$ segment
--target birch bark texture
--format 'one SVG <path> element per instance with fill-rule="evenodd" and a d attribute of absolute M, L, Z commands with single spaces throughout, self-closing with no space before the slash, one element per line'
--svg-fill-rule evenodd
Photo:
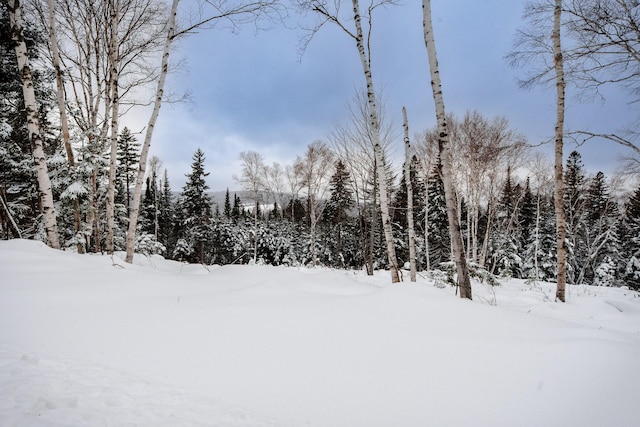
<path fill-rule="evenodd" d="M 413 196 L 413 189 L 411 177 L 411 148 L 409 134 L 409 128 L 406 108 L 404 106 L 402 110 L 403 118 L 404 137 L 405 149 L 405 156 L 404 173 L 407 195 L 407 213 L 408 235 L 410 266 L 410 282 L 416 282 L 416 253 L 415 236 Z"/>
<path fill-rule="evenodd" d="M 49 246 L 56 249 L 60 248 L 57 229 L 55 207 L 53 199 L 52 187 L 47 167 L 42 138 L 40 122 L 38 116 L 38 107 L 34 89 L 32 74 L 23 29 L 20 2 L 19 0 L 8 0 L 7 3 L 11 26 L 10 30 L 15 46 L 18 68 L 21 80 L 26 113 L 28 135 L 31 142 L 35 168 L 37 177 L 39 195 L 46 233 Z"/>
<path fill-rule="evenodd" d="M 398 266 L 393 239 L 389 209 L 389 198 L 385 170 L 385 165 L 380 135 L 380 120 L 378 116 L 377 102 L 372 77 L 370 51 L 370 40 L 372 20 L 371 15 L 374 9 L 380 6 L 396 4 L 396 0 L 380 0 L 370 2 L 368 9 L 368 23 L 369 27 L 366 39 L 363 29 L 359 0 L 352 0 L 353 11 L 352 15 L 355 29 L 350 27 L 346 20 L 340 18 L 341 1 L 315 0 L 298 0 L 298 4 L 304 9 L 318 13 L 323 19 L 312 31 L 303 44 L 305 49 L 313 36 L 325 23 L 330 22 L 336 25 L 345 33 L 355 41 L 365 76 L 367 97 L 369 108 L 369 122 L 374 153 L 376 176 L 378 185 L 381 216 L 392 283 L 400 282 L 400 272 Z"/>
<path fill-rule="evenodd" d="M 553 32 L 552 32 L 554 64 L 556 83 L 556 104 L 555 147 L 555 163 L 554 170 L 555 182 L 554 203 L 556 216 L 557 232 L 557 278 L 556 297 L 557 301 L 565 302 L 566 272 L 567 249 L 566 244 L 566 216 L 564 208 L 563 167 L 563 146 L 565 103 L 565 84 L 561 37 L 562 0 L 555 0 Z"/>
<path fill-rule="evenodd" d="M 109 41 L 108 52 L 109 74 L 109 98 L 111 105 L 110 141 L 109 172 L 106 205 L 106 249 L 108 254 L 113 254 L 114 250 L 115 197 L 115 184 L 117 161 L 117 144 L 119 124 L 119 70 L 118 37 L 120 22 L 120 0 L 110 0 L 108 4 L 109 16 Z"/>
<path fill-rule="evenodd" d="M 125 260 L 128 264 L 133 262 L 135 238 L 142 192 L 142 187 L 145 175 L 148 155 L 151 141 L 163 99 L 166 79 L 168 72 L 169 58 L 172 44 L 175 37 L 175 28 L 177 11 L 179 0 L 172 0 L 172 4 L 170 9 L 167 27 L 167 32 L 162 54 L 160 74 L 158 79 L 153 110 L 149 120 L 143 144 L 141 149 L 138 173 L 136 179 L 134 192 L 130 210 L 129 225 L 125 240 L 126 246 L 126 255 Z"/>
<path fill-rule="evenodd" d="M 429 63 L 431 84 L 435 106 L 438 130 L 438 143 L 441 162 L 441 171 L 444 188 L 453 254 L 456 266 L 457 276 L 457 284 L 459 288 L 461 298 L 472 299 L 472 293 L 468 267 L 463 246 L 463 241 L 458 217 L 455 193 L 453 182 L 452 159 L 442 87 L 439 71 L 432 21 L 430 0 L 423 0 L 423 20 L 424 36 Z"/>

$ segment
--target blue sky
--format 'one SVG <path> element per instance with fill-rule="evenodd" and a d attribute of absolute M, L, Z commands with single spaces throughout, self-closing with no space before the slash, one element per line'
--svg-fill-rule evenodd
<path fill-rule="evenodd" d="M 231 178 L 240 171 L 238 156 L 241 151 L 253 150 L 262 154 L 267 162 L 289 163 L 304 152 L 308 143 L 326 138 L 336 123 L 347 123 L 347 105 L 365 81 L 354 42 L 334 26 L 326 25 L 315 37 L 301 58 L 297 47 L 305 31 L 277 26 L 257 33 L 253 27 L 246 27 L 237 34 L 221 29 L 203 31 L 181 40 L 171 59 L 186 59 L 182 69 L 169 76 L 169 89 L 176 92 L 190 91 L 192 102 L 162 106 L 150 153 L 159 156 L 169 175 L 174 190 L 181 189 L 195 149 L 201 148 L 207 156 L 208 183 L 213 190 L 236 189 L 240 186 Z M 516 29 L 524 24 L 521 18 L 524 2 L 500 0 L 434 0 L 431 5 L 447 111 L 462 115 L 468 110 L 478 110 L 487 117 L 506 116 L 514 129 L 525 135 L 532 144 L 545 140 L 553 134 L 555 115 L 555 97 L 553 88 L 539 88 L 527 91 L 518 88 L 517 79 L 524 71 L 510 68 L 503 58 L 512 47 Z M 406 105 L 412 134 L 435 125 L 435 116 L 429 84 L 429 73 L 423 36 L 421 1 L 405 0 L 403 5 L 378 10 L 374 18 L 372 66 L 375 83 L 382 91 L 388 113 L 398 128 L 398 152 L 401 148 L 401 107 Z M 606 92 L 607 102 L 581 103 L 569 92 L 567 122 L 568 128 L 604 132 L 621 131 L 636 115 L 623 96 L 613 90 Z M 624 151 L 613 144 L 592 142 L 580 149 L 588 172 L 613 171 L 618 153 Z M 289 26 L 293 27 L 295 19 L 305 19 L 292 13 Z M 566 154 L 575 147 L 567 143 Z"/>

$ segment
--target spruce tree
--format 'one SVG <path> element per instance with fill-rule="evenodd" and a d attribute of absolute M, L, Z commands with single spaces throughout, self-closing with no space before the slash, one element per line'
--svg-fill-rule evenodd
<path fill-rule="evenodd" d="M 139 155 L 140 145 L 127 127 L 123 127 L 117 142 L 117 159 L 116 180 L 120 181 L 126 195 L 125 200 L 125 204 L 128 216 L 130 211 L 131 191 L 133 185 L 138 171 Z"/>
<path fill-rule="evenodd" d="M 186 175 L 187 181 L 184 187 L 181 195 L 180 206 L 183 229 L 183 238 L 192 249 L 193 251 L 191 256 L 187 258 L 194 262 L 205 263 L 205 244 L 210 237 L 210 227 L 212 219 L 211 204 L 211 197 L 205 192 L 210 188 L 206 183 L 205 179 L 209 174 L 204 171 L 205 154 L 199 149 L 194 153 L 191 173 Z"/>
<path fill-rule="evenodd" d="M 434 266 L 451 260 L 451 248 L 444 190 L 444 185 L 437 165 L 428 178 L 428 203 L 429 207 L 428 218 L 428 225 L 429 252 L 430 264 Z"/>
<path fill-rule="evenodd" d="M 223 213 L 225 217 L 225 218 L 230 219 L 232 215 L 232 207 L 231 207 L 229 190 L 227 187 L 225 195 L 224 209 Z"/>
<path fill-rule="evenodd" d="M 621 227 L 623 231 L 621 233 L 622 263 L 624 267 L 622 272 L 623 280 L 622 284 L 627 286 L 632 289 L 640 290 L 640 184 L 626 204 Z"/>
<path fill-rule="evenodd" d="M 342 161 L 338 160 L 335 167 L 335 171 L 330 180 L 330 197 L 323 213 L 323 222 L 330 225 L 329 230 L 330 241 L 327 249 L 332 252 L 335 252 L 339 259 L 339 266 L 344 267 L 343 242 L 343 234 L 344 228 L 348 220 L 348 212 L 354 205 L 354 201 L 352 193 L 350 189 L 350 175 L 346 167 Z"/>
<path fill-rule="evenodd" d="M 175 216 L 172 193 L 167 171 L 165 168 L 162 180 L 162 184 L 160 192 L 158 211 L 158 239 L 166 248 L 166 254 L 169 255 L 173 254 L 173 250 L 176 242 L 175 223 Z"/>
<path fill-rule="evenodd" d="M 585 228 L 584 216 L 585 192 L 585 176 L 584 167 L 581 156 L 576 150 L 569 154 L 564 171 L 564 203 L 566 215 L 566 238 L 568 243 L 567 266 L 567 281 L 571 284 L 577 284 L 580 269 L 586 260 L 587 255 L 584 250 Z"/>

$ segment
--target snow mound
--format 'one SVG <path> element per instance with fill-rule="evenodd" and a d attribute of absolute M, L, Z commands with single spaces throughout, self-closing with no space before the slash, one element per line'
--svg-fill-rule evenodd
<path fill-rule="evenodd" d="M 637 398 L 640 393 L 640 371 L 634 368 L 640 358 L 640 300 L 638 293 L 623 288 L 567 287 L 567 304 L 553 302 L 554 284 L 504 279 L 498 287 L 473 282 L 474 301 L 460 300 L 451 286 L 439 288 L 422 276 L 417 283 L 391 284 L 388 271 L 369 276 L 362 272 L 261 266 L 214 266 L 186 265 L 156 257 L 136 257 L 134 265 L 122 262 L 121 255 L 82 255 L 52 250 L 37 242 L 14 240 L 0 243 L 0 425 L 40 426 L 73 425 L 135 425 L 174 426 L 217 425 L 228 427 L 261 425 L 325 427 L 448 426 L 640 426 Z"/>
<path fill-rule="evenodd" d="M 138 378 L 133 374 L 70 360 L 25 353 L 17 357 L 21 352 L 0 350 L 0 394 L 3 398 L 0 408 L 0 424 L 20 426 L 116 426 L 124 425 L 141 426 L 208 426 L 213 425 L 243 427 L 258 427 L 279 425 L 273 421 L 257 418 L 249 412 L 240 408 L 221 405 L 211 400 L 176 387 L 157 383 L 152 379 Z"/>

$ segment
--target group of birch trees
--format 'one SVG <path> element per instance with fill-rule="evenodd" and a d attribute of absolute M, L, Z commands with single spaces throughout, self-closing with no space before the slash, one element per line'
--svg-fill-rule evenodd
<path fill-rule="evenodd" d="M 233 26 L 263 18 L 281 18 L 289 5 L 280 0 L 243 1 L 205 0 L 190 21 L 177 22 L 179 0 L 173 0 L 170 6 L 159 0 L 52 0 L 23 4 L 18 0 L 2 0 L 2 24 L 10 38 L 3 39 L 3 59 L 15 58 L 15 76 L 21 82 L 22 92 L 6 89 L 20 105 L 5 102 L 3 108 L 14 115 L 3 117 L 3 135 L 17 135 L 21 127 L 15 117 L 23 116 L 24 140 L 13 151 L 27 149 L 33 154 L 36 196 L 31 203 L 41 215 L 41 230 L 32 229 L 53 247 L 73 246 L 79 251 L 112 251 L 124 243 L 129 263 L 133 258 L 145 178 L 154 186 L 147 173 L 149 147 L 161 105 L 166 100 L 165 85 L 171 49 L 176 38 L 198 29 L 212 29 L 220 19 Z M 258 262 L 259 204 L 260 188 L 268 188 L 275 202 L 283 206 L 284 176 L 288 178 L 293 219 L 298 192 L 304 189 L 312 262 L 317 264 L 316 232 L 327 204 L 328 174 L 339 158 L 342 170 L 349 173 L 360 229 L 361 249 L 373 253 L 374 225 L 379 223 L 392 282 L 400 281 L 399 243 L 394 233 L 393 178 L 385 148 L 396 137 L 385 128 L 371 60 L 374 17 L 388 6 L 399 6 L 396 0 L 351 1 L 295 0 L 296 9 L 317 19 L 304 40 L 304 48 L 326 24 L 342 32 L 346 41 L 352 43 L 361 62 L 365 88 L 360 104 L 352 109 L 354 127 L 337 128 L 329 137 L 332 149 L 323 143 L 310 144 L 305 157 L 288 168 L 264 166 L 258 153 L 243 153 L 240 183 L 253 194 L 253 261 Z M 468 113 L 460 120 L 446 113 L 429 0 L 423 0 L 423 30 L 429 69 L 424 82 L 431 85 L 436 113 L 436 129 L 424 133 L 422 142 L 412 143 L 404 110 L 405 167 L 401 176 L 407 205 L 394 208 L 405 210 L 411 280 L 415 280 L 417 265 L 417 219 L 410 213 L 424 210 L 424 253 L 429 254 L 429 202 L 420 207 L 413 204 L 417 192 L 411 175 L 421 174 L 428 195 L 430 175 L 434 170 L 443 191 L 449 243 L 461 297 L 471 298 L 469 262 L 497 266 L 506 258 L 496 261 L 494 226 L 500 221 L 498 196 L 524 146 L 523 138 L 509 128 L 505 119 L 488 120 L 479 113 Z M 563 168 L 564 100 L 567 81 L 584 91 L 596 91 L 604 85 L 621 84 L 632 94 L 638 94 L 638 3 L 631 0 L 543 1 L 526 3 L 525 16 L 531 26 L 520 31 L 515 49 L 508 57 L 514 65 L 535 65 L 523 85 L 554 82 L 556 91 L 554 201 L 556 226 L 557 298 L 563 301 L 569 251 Z M 117 221 L 118 173 L 119 168 L 118 142 L 123 140 L 121 121 L 131 110 L 146 105 L 152 106 L 134 175 L 126 186 L 126 221 Z M 605 138 L 632 149 L 631 162 L 640 153 L 632 130 L 623 135 L 606 130 L 600 133 L 577 130 L 570 135 L 575 139 Z M 16 217 L 29 206 L 10 206 L 8 194 L 16 190 L 4 185 L 2 199 L 3 233 L 21 236 Z M 503 225 L 508 233 L 517 228 L 515 209 Z M 364 231 L 366 205 L 370 205 L 368 240 Z M 54 90 L 41 75 L 48 72 L 55 84 Z M 371 255 L 366 267 L 371 273 L 375 265 Z M 198 251 L 203 260 L 203 236 Z"/>

